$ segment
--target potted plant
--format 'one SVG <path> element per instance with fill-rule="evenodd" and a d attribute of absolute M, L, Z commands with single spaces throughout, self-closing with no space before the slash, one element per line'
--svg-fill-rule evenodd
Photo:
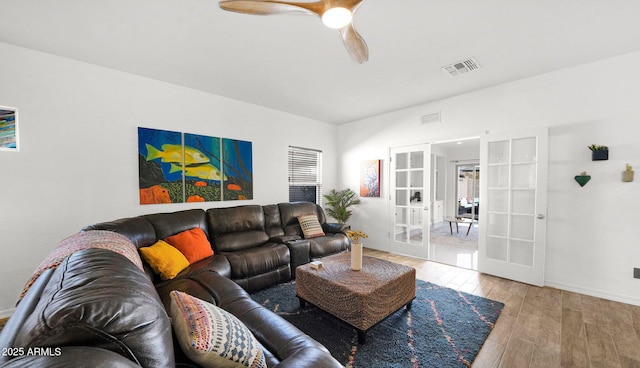
<path fill-rule="evenodd" d="M 632 182 L 634 178 L 634 172 L 629 164 L 626 164 L 626 170 L 622 172 L 622 181 L 625 182 Z"/>
<path fill-rule="evenodd" d="M 601 160 L 608 160 L 608 147 L 606 146 L 602 146 L 593 144 L 587 147 L 592 151 L 592 161 Z"/>
<path fill-rule="evenodd" d="M 355 197 L 356 193 L 348 188 L 339 191 L 332 189 L 329 194 L 323 195 L 327 201 L 326 204 L 326 213 L 341 224 L 345 224 L 349 219 L 353 213 L 348 208 L 353 205 L 360 204 L 360 199 Z"/>
<path fill-rule="evenodd" d="M 348 230 L 345 232 L 351 241 L 351 269 L 355 271 L 361 270 L 362 266 L 362 262 L 363 246 L 359 239 L 364 238 L 368 238 L 367 234 L 360 230 L 356 231 Z"/>

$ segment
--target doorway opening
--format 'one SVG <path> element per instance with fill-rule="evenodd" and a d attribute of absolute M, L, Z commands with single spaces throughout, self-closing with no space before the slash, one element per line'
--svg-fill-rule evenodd
<path fill-rule="evenodd" d="M 478 268 L 478 248 L 479 228 L 482 222 L 479 216 L 480 198 L 480 167 L 479 163 L 480 147 L 480 142 L 478 138 L 432 144 L 432 168 L 431 172 L 432 184 L 432 219 L 429 235 L 429 260 L 475 270 Z"/>

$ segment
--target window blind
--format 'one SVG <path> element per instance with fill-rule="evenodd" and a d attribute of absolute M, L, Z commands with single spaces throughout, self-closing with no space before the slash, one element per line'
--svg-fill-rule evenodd
<path fill-rule="evenodd" d="M 289 146 L 288 155 L 288 164 L 289 198 L 289 202 L 302 201 L 309 201 L 317 204 L 321 204 L 322 196 L 322 151 L 313 149 Z"/>

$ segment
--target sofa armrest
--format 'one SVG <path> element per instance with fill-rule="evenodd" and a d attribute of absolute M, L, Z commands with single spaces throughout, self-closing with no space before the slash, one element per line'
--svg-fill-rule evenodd
<path fill-rule="evenodd" d="M 323 231 L 326 233 L 346 233 L 346 231 L 350 229 L 350 226 L 346 224 L 334 223 L 326 223 L 322 224 Z"/>
<path fill-rule="evenodd" d="M 75 367 L 79 366 L 86 367 L 103 367 L 107 366 L 111 368 L 135 368 L 141 366 L 115 352 L 95 347 L 87 346 L 70 346 L 68 347 L 52 347 L 42 348 L 44 352 L 34 355 L 29 355 L 26 353 L 2 366 L 4 368 L 39 367 Z"/>
<path fill-rule="evenodd" d="M 295 280 L 295 271 L 297 267 L 306 264 L 310 262 L 310 240 L 298 239 L 300 240 L 296 240 L 285 242 L 289 249 L 290 255 L 291 278 Z"/>
<path fill-rule="evenodd" d="M 15 347 L 15 338 L 25 322 L 34 312 L 40 300 L 40 296 L 47 285 L 53 273 L 53 269 L 46 269 L 30 288 L 24 296 L 0 333 L 0 348 L 6 349 Z M 10 356 L 6 354 L 0 354 L 0 365 L 9 360 Z"/>
<path fill-rule="evenodd" d="M 278 236 L 270 238 L 269 241 L 271 242 L 283 244 L 287 244 L 289 242 L 299 240 L 301 239 L 301 237 L 297 235 L 281 235 L 283 236 Z"/>

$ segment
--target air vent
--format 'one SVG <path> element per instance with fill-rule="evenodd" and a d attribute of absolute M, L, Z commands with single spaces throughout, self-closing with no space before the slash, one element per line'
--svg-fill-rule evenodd
<path fill-rule="evenodd" d="M 467 73 L 474 70 L 479 69 L 479 64 L 472 58 L 470 58 L 441 68 L 451 76 L 456 76 Z"/>
<path fill-rule="evenodd" d="M 424 124 L 440 122 L 441 120 L 441 113 L 439 112 L 435 112 L 437 113 L 426 114 L 428 115 L 423 115 L 421 118 L 421 123 Z"/>

